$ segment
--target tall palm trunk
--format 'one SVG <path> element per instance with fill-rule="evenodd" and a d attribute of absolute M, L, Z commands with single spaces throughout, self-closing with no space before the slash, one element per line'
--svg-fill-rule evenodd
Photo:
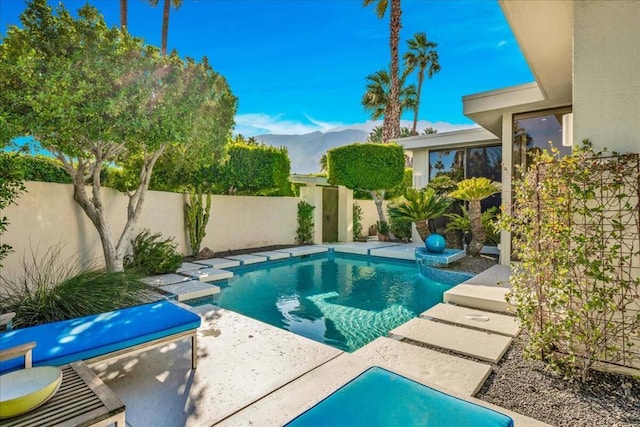
<path fill-rule="evenodd" d="M 426 219 L 425 220 L 417 221 L 415 222 L 416 228 L 416 230 L 420 236 L 420 237 L 424 242 L 426 239 L 431 233 L 429 229 L 429 221 L 430 220 Z"/>
<path fill-rule="evenodd" d="M 162 37 L 161 44 L 161 51 L 163 56 L 166 55 L 167 51 L 168 33 L 169 19 L 171 0 L 164 0 L 163 11 Z"/>
<path fill-rule="evenodd" d="M 481 204 L 479 200 L 471 200 L 469 203 L 469 216 L 471 229 L 472 239 L 467 248 L 467 254 L 471 256 L 478 256 L 486 240 L 486 234 L 482 223 L 481 214 Z"/>
<path fill-rule="evenodd" d="M 127 8 L 128 4 L 127 0 L 120 0 L 120 24 L 122 29 L 125 29 L 127 26 L 127 16 L 128 12 Z"/>
<path fill-rule="evenodd" d="M 399 61 L 399 47 L 401 24 L 401 0 L 391 0 L 390 33 L 390 46 L 391 60 L 390 69 L 391 77 L 390 98 L 386 108 L 383 124 L 383 140 L 386 142 L 400 136 L 400 119 L 401 113 L 400 96 Z"/>
<path fill-rule="evenodd" d="M 421 90 L 423 82 L 424 76 L 424 68 L 420 68 L 418 75 L 418 85 L 417 92 L 416 103 L 414 111 L 414 118 L 412 130 L 410 135 L 418 135 L 417 128 L 418 115 L 421 96 Z"/>

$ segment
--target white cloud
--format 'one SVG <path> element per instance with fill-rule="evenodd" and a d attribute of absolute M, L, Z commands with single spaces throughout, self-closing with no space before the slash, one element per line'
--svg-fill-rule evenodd
<path fill-rule="evenodd" d="M 239 133 L 245 136 L 253 136 L 261 134 L 296 135 L 306 134 L 318 131 L 325 133 L 351 129 L 359 130 L 370 132 L 377 126 L 382 126 L 382 121 L 367 121 L 363 123 L 353 123 L 325 122 L 306 116 L 308 123 L 284 119 L 279 115 L 274 116 L 260 113 L 250 113 L 237 115 L 235 133 Z M 432 127 L 436 129 L 440 133 L 479 127 L 475 124 L 456 124 L 445 122 L 418 121 L 417 128 L 418 132 L 422 132 L 425 128 Z M 409 120 L 401 120 L 401 126 L 411 128 L 413 123 Z"/>

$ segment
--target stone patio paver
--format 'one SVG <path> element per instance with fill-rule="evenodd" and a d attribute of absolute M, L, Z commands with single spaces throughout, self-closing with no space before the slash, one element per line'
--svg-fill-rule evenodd
<path fill-rule="evenodd" d="M 263 256 L 249 255 L 245 254 L 243 255 L 239 255 L 224 257 L 227 259 L 238 261 L 243 265 L 247 265 L 254 264 L 267 261 L 267 257 Z"/>
<path fill-rule="evenodd" d="M 240 266 L 240 261 L 231 260 L 223 258 L 211 258 L 209 259 L 197 260 L 193 262 L 195 263 L 215 268 L 220 269 L 231 268 Z"/>
<path fill-rule="evenodd" d="M 210 282 L 228 279 L 233 277 L 233 273 L 229 271 L 220 269 L 216 269 L 211 267 L 206 267 L 202 266 L 197 270 L 192 270 L 182 273 L 183 274 L 187 275 L 203 282 Z"/>
<path fill-rule="evenodd" d="M 203 267 L 199 264 L 198 264 L 190 262 L 183 262 L 181 266 L 175 271 L 178 273 L 189 272 L 189 271 L 201 269 Z"/>
<path fill-rule="evenodd" d="M 370 256 L 398 259 L 408 260 L 415 261 L 415 250 L 417 247 L 421 247 L 421 245 L 413 244 L 406 244 L 397 246 L 374 249 L 370 251 Z"/>
<path fill-rule="evenodd" d="M 194 280 L 191 278 L 183 275 L 171 273 L 161 275 L 151 276 L 140 279 L 140 281 L 151 286 L 157 287 L 160 286 L 178 283 Z"/>
<path fill-rule="evenodd" d="M 279 249 L 275 252 L 284 252 L 289 254 L 293 257 L 296 256 L 301 256 L 314 254 L 327 252 L 330 249 L 326 246 L 297 246 L 299 247 L 294 247 L 282 249 Z"/>
<path fill-rule="evenodd" d="M 220 292 L 220 288 L 218 286 L 206 283 L 196 280 L 190 280 L 190 281 L 167 285 L 159 286 L 158 289 L 160 289 L 171 294 L 175 295 L 178 301 L 184 301 L 208 296 L 216 294 Z"/>
<path fill-rule="evenodd" d="M 516 317 L 505 315 L 448 304 L 438 304 L 421 314 L 421 318 L 432 318 L 488 331 L 513 337 L 517 336 L 520 330 Z"/>
<path fill-rule="evenodd" d="M 271 251 L 265 251 L 261 252 L 257 252 L 250 254 L 253 255 L 266 257 L 269 260 L 276 260 L 290 258 L 290 254 L 285 252 Z"/>

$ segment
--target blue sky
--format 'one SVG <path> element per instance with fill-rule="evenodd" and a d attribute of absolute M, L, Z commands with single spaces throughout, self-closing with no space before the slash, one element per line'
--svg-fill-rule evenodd
<path fill-rule="evenodd" d="M 381 20 L 376 17 L 373 8 L 362 8 L 362 0 L 184 0 L 181 8 L 171 10 L 168 46 L 183 55 L 199 59 L 206 55 L 214 68 L 226 77 L 234 94 L 239 98 L 236 131 L 248 136 L 263 133 L 293 134 L 347 127 L 370 128 L 369 118 L 360 103 L 365 86 L 365 76 L 387 66 L 389 59 L 388 34 L 388 16 Z M 419 119 L 443 131 L 473 125 L 462 113 L 461 96 L 533 81 L 532 76 L 497 2 L 490 0 L 461 1 L 402 0 L 401 53 L 405 51 L 406 42 L 415 32 L 423 31 L 437 44 L 442 70 L 424 85 Z M 162 7 L 152 8 L 146 0 L 129 0 L 129 31 L 155 45 L 160 45 Z M 8 25 L 17 24 L 25 4 L 23 0 L 0 0 L 0 30 L 4 35 Z M 91 4 L 97 7 L 110 25 L 119 25 L 119 0 L 92 0 Z M 63 0 L 65 7 L 74 12 L 87 1 Z M 406 113 L 403 119 L 412 120 L 412 113 Z"/>

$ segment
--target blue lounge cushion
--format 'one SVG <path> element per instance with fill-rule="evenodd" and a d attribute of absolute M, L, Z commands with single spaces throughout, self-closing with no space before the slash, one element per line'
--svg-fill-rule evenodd
<path fill-rule="evenodd" d="M 416 427 L 420 426 L 437 427 L 471 426 L 478 427 L 513 427 L 514 423 L 510 417 L 492 410 L 441 392 L 379 367 L 372 367 L 287 424 L 287 427 L 343 426 L 356 427 L 369 427 L 378 425 L 388 427 Z"/>
<path fill-rule="evenodd" d="M 74 319 L 56 322 L 0 333 L 0 351 L 35 340 L 37 344 L 33 351 L 33 366 L 51 365 L 58 366 L 80 360 L 89 359 L 183 332 L 195 329 L 200 326 L 201 320 L 198 315 L 169 301 L 161 301 L 152 303 Z M 18 358 L 0 362 L 0 374 L 23 367 L 23 360 Z"/>

